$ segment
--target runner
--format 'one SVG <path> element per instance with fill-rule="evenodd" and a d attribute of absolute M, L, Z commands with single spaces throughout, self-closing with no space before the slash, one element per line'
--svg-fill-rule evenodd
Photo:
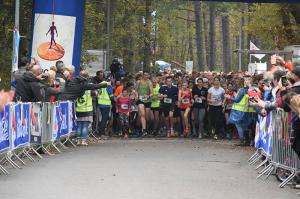
<path fill-rule="evenodd" d="M 208 90 L 207 88 L 203 87 L 203 80 L 202 78 L 198 78 L 197 81 L 197 85 L 193 88 L 192 92 L 192 96 L 194 101 L 193 107 L 194 119 L 194 132 L 196 132 L 196 136 L 201 139 L 203 137 L 204 131 L 204 119 L 206 111 L 206 107 Z"/>
<path fill-rule="evenodd" d="M 226 126 L 225 124 L 226 137 L 227 139 L 231 139 L 232 138 L 233 130 L 234 130 L 233 125 L 229 123 L 229 119 L 230 113 L 232 109 L 233 103 L 235 103 L 231 100 L 227 98 L 225 98 L 225 103 L 224 101 L 225 108 L 224 106 L 225 114 L 225 120 Z M 233 90 L 233 84 L 229 82 L 227 85 L 227 87 L 226 91 L 225 96 L 230 96 L 228 97 L 233 98 L 235 97 L 237 93 Z"/>
<path fill-rule="evenodd" d="M 119 113 L 119 122 L 121 126 L 121 130 L 124 137 L 124 139 L 128 139 L 129 129 L 129 118 L 131 110 L 131 106 L 132 100 L 131 100 L 129 95 L 128 94 L 128 88 L 126 87 L 124 88 L 123 89 L 122 94 L 121 94 L 117 97 L 116 104 L 116 112 Z"/>
<path fill-rule="evenodd" d="M 138 97 L 137 106 L 138 104 L 138 113 L 141 121 L 142 129 L 142 136 L 144 137 L 148 135 L 146 127 L 147 123 L 146 123 L 149 119 L 151 103 L 150 101 L 150 97 L 152 97 L 153 91 L 153 87 L 151 82 L 149 79 L 150 76 L 148 72 L 144 72 L 143 74 L 143 78 L 137 82 L 136 89 L 136 90 Z"/>
<path fill-rule="evenodd" d="M 224 122 L 223 110 L 223 102 L 225 90 L 221 87 L 220 86 L 220 82 L 219 78 L 215 78 L 214 81 L 213 87 L 211 87 L 208 91 L 208 98 L 209 110 L 209 114 L 211 123 L 211 127 L 212 133 L 214 130 L 214 139 L 219 139 L 220 136 L 223 132 L 224 134 L 224 127 L 223 120 Z"/>
<path fill-rule="evenodd" d="M 152 115 L 153 127 L 153 134 L 155 137 L 158 133 L 159 121 L 160 103 L 159 95 L 160 85 L 158 84 L 158 80 L 155 76 L 153 79 L 152 77 L 153 91 L 153 95 L 151 99 L 152 100 L 151 105 Z"/>
<path fill-rule="evenodd" d="M 184 137 L 188 137 L 186 136 L 190 133 L 189 120 L 189 116 L 191 105 L 191 92 L 186 81 L 182 83 L 182 87 L 179 91 L 178 96 L 178 106 L 180 110 L 182 120 L 183 120 L 182 124 L 183 126 L 184 132 Z"/>
<path fill-rule="evenodd" d="M 129 82 L 128 84 L 127 82 L 128 91 L 130 98 L 132 102 L 131 105 L 131 110 L 129 120 L 131 129 L 130 129 L 132 134 L 136 135 L 140 134 L 138 132 L 137 126 L 137 122 L 138 108 L 136 104 L 137 98 L 136 89 L 135 91 L 134 84 Z"/>
<path fill-rule="evenodd" d="M 161 105 L 165 118 L 166 116 L 166 120 L 168 131 L 167 137 L 175 137 L 175 135 L 173 127 L 173 119 L 175 108 L 178 98 L 177 99 L 178 92 L 178 88 L 172 85 L 172 77 L 170 76 L 166 78 L 166 85 L 162 86 L 159 91 L 161 99 L 162 98 L 163 98 L 162 101 L 162 107 Z"/>

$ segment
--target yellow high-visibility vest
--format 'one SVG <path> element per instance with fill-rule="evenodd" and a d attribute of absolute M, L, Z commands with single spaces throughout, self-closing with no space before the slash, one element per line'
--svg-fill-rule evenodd
<path fill-rule="evenodd" d="M 249 107 L 248 106 L 249 102 L 248 104 L 248 96 L 246 95 L 244 95 L 242 99 L 238 102 L 234 103 L 232 107 L 232 110 L 236 110 L 242 112 L 248 112 Z M 241 90 L 239 90 L 237 95 L 238 95 Z"/>
<path fill-rule="evenodd" d="M 106 105 L 110 106 L 112 104 L 111 101 L 110 97 L 107 91 L 107 88 L 101 88 L 100 90 L 99 88 L 98 97 L 98 105 Z M 103 83 L 107 83 L 106 81 L 102 81 L 104 82 L 100 82 Z"/>
<path fill-rule="evenodd" d="M 76 99 L 75 103 L 76 107 L 76 112 L 89 112 L 93 111 L 93 107 L 92 100 L 91 91 L 85 91 L 85 94 L 81 97 Z"/>
<path fill-rule="evenodd" d="M 152 98 L 153 97 L 151 105 L 151 108 L 156 108 L 160 107 L 160 100 L 158 98 L 160 87 L 160 86 L 158 83 L 154 89 L 153 87 L 153 94 Z"/>

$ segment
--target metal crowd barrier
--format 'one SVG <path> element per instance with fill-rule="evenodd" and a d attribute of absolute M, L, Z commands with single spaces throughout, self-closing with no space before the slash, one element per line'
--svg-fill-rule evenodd
<path fill-rule="evenodd" d="M 294 179 L 300 172 L 300 160 L 297 154 L 292 147 L 292 126 L 290 117 L 292 113 L 286 113 L 281 109 L 277 109 L 269 113 L 267 117 L 263 118 L 260 115 L 258 120 L 255 140 L 256 144 L 257 151 L 249 160 L 250 164 L 253 165 L 258 162 L 263 158 L 265 159 L 255 168 L 257 169 L 264 166 L 264 167 L 259 173 L 258 178 L 259 178 L 265 175 L 266 179 L 273 173 L 280 169 L 288 171 L 289 175 L 278 187 L 282 188 Z"/>
<path fill-rule="evenodd" d="M 67 149 L 66 143 L 70 143 L 73 147 L 77 146 L 72 142 L 71 137 L 76 131 L 77 126 L 76 121 L 75 107 L 73 102 L 69 101 L 61 101 L 63 102 L 49 103 L 16 103 L 7 105 L 1 113 L 0 111 L 0 172 L 6 174 L 10 174 L 3 165 L 8 164 L 15 168 L 21 168 L 19 162 L 23 165 L 27 164 L 22 160 L 23 156 L 33 162 L 36 161 L 31 154 L 36 154 L 41 160 L 42 156 L 38 151 L 41 150 L 50 156 L 54 154 L 50 151 L 50 147 L 60 153 L 62 149 Z"/>

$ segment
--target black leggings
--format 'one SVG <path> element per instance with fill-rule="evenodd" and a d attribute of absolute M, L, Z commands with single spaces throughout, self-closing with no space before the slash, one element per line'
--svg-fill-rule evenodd
<path fill-rule="evenodd" d="M 218 135 L 219 135 L 224 133 L 224 119 L 225 119 L 223 111 L 223 107 L 221 106 L 211 106 L 210 104 L 209 108 L 209 112 L 210 124 L 211 129 L 215 129 L 215 134 Z"/>

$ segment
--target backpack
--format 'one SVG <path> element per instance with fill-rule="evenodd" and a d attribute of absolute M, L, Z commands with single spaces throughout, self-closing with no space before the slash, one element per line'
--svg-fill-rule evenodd
<path fill-rule="evenodd" d="M 124 66 L 120 66 L 119 71 L 120 76 L 123 77 L 125 76 L 125 71 L 123 67 Z"/>

